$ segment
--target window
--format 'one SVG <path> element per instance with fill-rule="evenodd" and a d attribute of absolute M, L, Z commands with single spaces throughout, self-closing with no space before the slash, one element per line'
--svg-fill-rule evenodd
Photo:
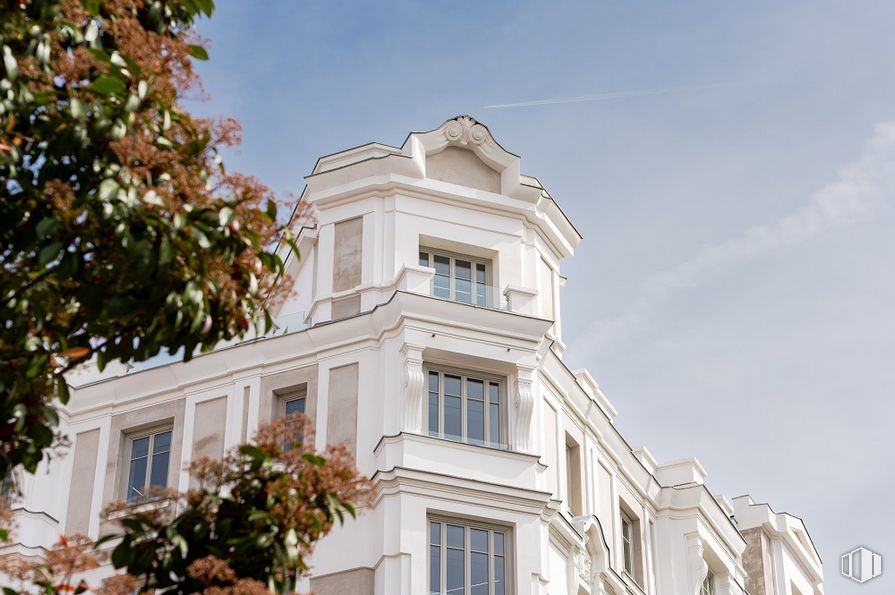
<path fill-rule="evenodd" d="M 580 447 L 567 433 L 566 438 L 566 503 L 569 513 L 574 516 L 579 516 L 583 514 L 581 492 L 581 470 Z"/>
<path fill-rule="evenodd" d="M 435 253 L 428 249 L 424 248 L 419 252 L 419 265 L 434 268 L 435 272 L 431 291 L 433 296 L 465 303 L 491 307 L 496 305 L 489 289 L 489 274 L 490 264 L 485 261 L 448 253 Z"/>
<path fill-rule="evenodd" d="M 624 570 L 633 576 L 634 570 L 634 536 L 633 532 L 634 524 L 628 516 L 623 513 L 621 517 L 622 534 L 623 556 Z"/>
<path fill-rule="evenodd" d="M 280 416 L 285 416 L 293 414 L 300 414 L 304 415 L 306 413 L 307 395 L 306 386 L 296 390 L 291 390 L 278 395 Z M 302 442 L 304 437 L 304 429 L 298 428 L 294 435 L 295 442 Z M 291 442 L 284 445 L 285 451 L 291 450 L 292 444 Z"/>
<path fill-rule="evenodd" d="M 701 586 L 700 595 L 714 595 L 714 576 L 710 569 Z"/>
<path fill-rule="evenodd" d="M 470 375 L 437 370 L 428 370 L 428 430 L 430 435 L 482 445 L 502 446 L 504 433 L 502 411 L 503 393 L 501 380 L 483 375 Z"/>
<path fill-rule="evenodd" d="M 136 436 L 130 439 L 129 471 L 126 495 L 126 501 L 130 503 L 139 502 L 148 498 L 148 488 L 167 487 L 172 432 L 170 429 L 164 431 Z"/>
<path fill-rule="evenodd" d="M 295 413 L 305 414 L 306 399 L 306 395 L 302 394 L 284 401 L 284 414 L 289 415 Z"/>
<path fill-rule="evenodd" d="M 507 584 L 508 531 L 504 529 L 430 519 L 429 526 L 429 595 L 504 595 L 510 591 Z"/>

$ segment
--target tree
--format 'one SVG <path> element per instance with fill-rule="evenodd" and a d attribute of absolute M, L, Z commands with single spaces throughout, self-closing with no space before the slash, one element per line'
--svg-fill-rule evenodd
<path fill-rule="evenodd" d="M 104 537 L 95 545 L 81 535 L 65 539 L 49 553 L 47 561 L 34 564 L 0 559 L 0 571 L 19 579 L 19 590 L 8 589 L 7 594 L 83 592 L 89 588 L 78 574 L 96 567 L 108 558 L 106 544 L 114 544 L 110 558 L 114 567 L 127 571 L 99 587 L 102 594 L 160 591 L 175 594 L 205 593 L 210 594 L 293 593 L 298 576 L 309 569 L 308 558 L 315 543 L 347 515 L 356 516 L 356 507 L 369 503 L 370 482 L 358 474 L 353 460 L 343 445 L 331 446 L 322 454 L 313 451 L 313 436 L 304 417 L 295 413 L 260 429 L 253 442 L 234 448 L 220 460 L 205 458 L 193 462 L 189 468 L 197 487 L 184 495 L 171 491 L 158 491 L 143 507 L 121 502 L 109 506 L 107 516 L 113 518 L 121 531 Z"/>
<path fill-rule="evenodd" d="M 288 225 L 278 221 L 277 204 L 267 187 L 250 177 L 225 170 L 218 150 L 240 142 L 239 126 L 232 120 L 196 119 L 180 104 L 186 93 L 200 88 L 192 61 L 208 57 L 192 26 L 197 18 L 213 14 L 213 0 L 4 0 L 0 12 L 0 192 L 0 458 L 0 478 L 18 464 L 33 472 L 54 439 L 58 418 L 56 397 L 65 404 L 69 394 L 63 373 L 95 356 L 101 370 L 110 360 L 142 361 L 166 349 L 189 359 L 197 348 L 208 350 L 220 341 L 243 336 L 253 324 L 271 324 L 268 312 L 273 290 L 285 269 L 275 246 L 278 238 L 295 248 Z"/>

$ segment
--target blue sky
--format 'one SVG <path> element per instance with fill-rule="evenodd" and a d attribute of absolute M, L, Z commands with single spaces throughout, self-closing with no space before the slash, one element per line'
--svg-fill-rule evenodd
<path fill-rule="evenodd" d="M 892 210 L 895 170 L 895 112 L 895 2 L 725 2 L 332 2 L 314 1 L 220 2 L 216 16 L 200 28 L 211 40 L 211 61 L 200 68 L 211 99 L 197 107 L 206 113 L 237 116 L 244 126 L 244 145 L 227 160 L 231 168 L 257 175 L 277 191 L 299 193 L 316 157 L 373 140 L 399 145 L 409 131 L 430 129 L 456 114 L 469 113 L 489 126 L 500 143 L 523 158 L 523 171 L 542 179 L 585 237 L 575 257 L 563 265 L 569 281 L 562 300 L 569 363 L 589 367 L 621 414 L 617 422 L 632 444 L 646 444 L 660 460 L 695 455 L 708 467 L 710 488 L 732 496 L 744 493 L 804 517 L 825 561 L 828 593 L 891 594 L 895 572 L 858 588 L 837 575 L 837 556 L 860 543 L 895 558 L 895 513 L 889 503 L 895 485 L 895 399 L 895 239 Z M 488 105 L 629 91 L 673 88 L 674 92 L 515 108 L 485 109 Z"/>

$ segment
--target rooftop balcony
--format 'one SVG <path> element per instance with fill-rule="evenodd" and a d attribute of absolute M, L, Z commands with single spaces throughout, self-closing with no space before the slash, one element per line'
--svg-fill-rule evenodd
<path fill-rule="evenodd" d="M 397 289 L 488 309 L 500 310 L 533 316 L 537 315 L 536 302 L 537 290 L 510 285 L 503 288 L 471 279 L 451 278 L 438 274 L 435 268 L 423 266 L 404 266 L 400 272 L 398 278 Z"/>

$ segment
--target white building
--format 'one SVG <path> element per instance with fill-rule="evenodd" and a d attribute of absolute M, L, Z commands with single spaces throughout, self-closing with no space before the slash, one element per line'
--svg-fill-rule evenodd
<path fill-rule="evenodd" d="M 429 132 L 410 134 L 401 148 L 371 143 L 319 159 L 302 196 L 319 210 L 316 227 L 299 232 L 300 260 L 291 254 L 287 263 L 296 291 L 279 312 L 279 332 L 225 347 L 190 361 L 140 370 L 107 370 L 100 379 L 78 376 L 62 427 L 75 441 L 66 458 L 52 462 L 51 472 L 22 478 L 20 553 L 38 553 L 64 532 L 99 536 L 102 506 L 153 483 L 186 489 L 189 479 L 182 465 L 199 454 L 217 455 L 250 437 L 260 424 L 286 411 L 303 410 L 316 422 L 318 444 L 347 441 L 360 470 L 375 481 L 376 504 L 320 542 L 306 586 L 319 594 L 559 594 L 740 595 L 748 584 L 744 556 L 750 543 L 733 519 L 734 505 L 711 494 L 704 484 L 705 471 L 695 458 L 659 464 L 645 448 L 631 448 L 612 424 L 616 411 L 586 370 L 570 370 L 563 362 L 560 261 L 571 256 L 582 237 L 538 179 L 520 174 L 520 158 L 501 147 L 484 126 L 463 115 Z M 737 500 L 737 518 L 764 532 L 771 549 L 760 560 L 767 572 L 787 577 L 791 566 L 805 565 L 805 575 L 753 594 L 822 594 L 819 560 L 783 519 L 761 516 Z"/>

